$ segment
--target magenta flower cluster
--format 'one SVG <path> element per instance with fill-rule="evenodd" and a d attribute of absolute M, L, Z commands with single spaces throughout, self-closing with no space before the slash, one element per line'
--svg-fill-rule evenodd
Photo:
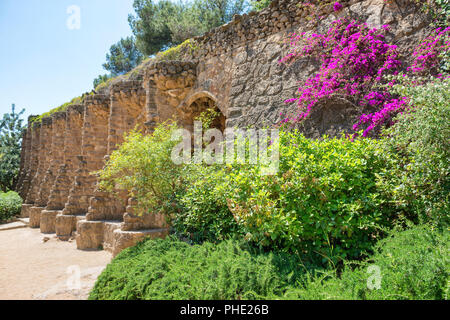
<path fill-rule="evenodd" d="M 342 4 L 338 3 L 340 2 L 335 2 L 337 3 L 334 3 L 333 7 L 336 12 L 341 10 L 343 8 Z"/>
<path fill-rule="evenodd" d="M 414 50 L 413 54 L 414 60 L 410 67 L 407 69 L 412 72 L 421 74 L 424 73 L 434 73 L 433 75 L 441 78 L 443 74 L 439 74 L 435 67 L 439 65 L 439 54 L 442 52 L 449 51 L 450 47 L 450 40 L 447 33 L 450 33 L 450 27 L 444 28 L 446 29 L 439 28 L 433 33 L 420 43 L 420 45 Z"/>
<path fill-rule="evenodd" d="M 295 97 L 284 102 L 289 103 L 296 103 L 299 108 L 299 113 L 293 117 L 283 119 L 283 123 L 300 121 L 309 115 L 313 107 L 320 99 L 335 95 L 343 96 L 348 100 L 370 112 L 362 114 L 359 120 L 354 126 L 354 130 L 364 130 L 363 135 L 367 136 L 374 130 L 389 123 L 393 116 L 405 109 L 408 103 L 407 98 L 400 98 L 392 96 L 386 88 L 380 88 L 380 84 L 394 85 L 394 81 L 389 82 L 384 80 L 386 75 L 397 75 L 401 70 L 401 63 L 398 56 L 397 46 L 386 43 L 384 33 L 390 28 L 385 25 L 380 29 L 370 28 L 365 24 L 359 24 L 355 21 L 341 19 L 334 22 L 326 34 L 293 34 L 290 39 L 291 51 L 279 61 L 285 64 L 297 59 L 306 58 L 316 59 L 320 64 L 320 69 L 315 75 L 305 81 L 298 89 Z M 420 47 L 415 52 L 416 59 L 411 68 L 412 72 L 428 69 L 436 64 L 436 56 L 442 45 L 436 38 L 430 38 Z M 438 31 L 437 38 L 442 37 L 444 31 Z"/>

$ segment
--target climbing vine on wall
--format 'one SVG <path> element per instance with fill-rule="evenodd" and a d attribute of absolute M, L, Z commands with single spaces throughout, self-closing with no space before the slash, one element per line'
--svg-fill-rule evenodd
<path fill-rule="evenodd" d="M 396 45 L 388 44 L 385 39 L 385 33 L 389 30 L 389 26 L 385 25 L 380 29 L 367 27 L 367 24 L 344 18 L 334 21 L 328 31 L 324 34 L 312 33 L 293 34 L 289 40 L 291 51 L 279 62 L 289 63 L 299 59 L 312 59 L 320 63 L 320 68 L 318 72 L 301 84 L 295 97 L 288 99 L 285 103 L 297 103 L 299 110 L 298 114 L 290 118 L 285 118 L 283 122 L 297 122 L 306 118 L 319 100 L 334 95 L 342 96 L 361 108 L 362 112 L 359 122 L 354 125 L 355 130 L 364 129 L 363 135 L 367 136 L 390 122 L 395 115 L 405 109 L 407 105 L 407 98 L 393 95 L 385 88 L 394 85 L 395 81 L 388 76 L 397 76 L 406 69 L 406 74 L 402 73 L 403 76 L 416 74 L 420 75 L 429 74 L 438 77 L 444 77 L 441 65 L 442 56 L 448 55 L 449 49 L 449 35 L 450 28 L 443 29 L 439 28 L 431 35 L 420 43 L 412 54 L 413 60 L 412 64 L 406 68 L 400 60 Z"/>

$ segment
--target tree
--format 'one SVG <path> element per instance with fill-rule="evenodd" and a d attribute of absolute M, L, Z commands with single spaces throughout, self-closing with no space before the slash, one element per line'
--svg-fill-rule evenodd
<path fill-rule="evenodd" d="M 20 118 L 25 111 L 24 109 L 18 113 L 15 112 L 15 106 L 13 103 L 11 113 L 6 113 L 0 121 L 0 154 L 2 155 L 0 158 L 0 189 L 5 192 L 13 189 L 15 185 L 20 168 L 20 162 L 22 138 L 23 132 L 26 127 L 23 123 L 23 119 Z"/>
<path fill-rule="evenodd" d="M 241 14 L 248 11 L 249 6 L 247 0 L 196 0 L 188 2 L 174 2 L 166 0 L 162 0 L 155 3 L 151 0 L 134 0 L 134 7 L 137 15 L 129 15 L 129 21 L 130 25 L 136 38 L 136 43 L 139 49 L 146 55 L 153 55 L 160 51 L 180 43 L 189 38 L 200 35 L 214 28 L 229 22 L 235 14 Z"/>
<path fill-rule="evenodd" d="M 130 71 L 139 65 L 143 59 L 143 54 L 139 50 L 136 45 L 134 37 L 126 37 L 128 38 L 123 38 L 118 42 L 110 47 L 110 52 L 106 56 L 107 63 L 103 64 L 104 69 L 110 72 L 114 76 L 121 75 L 126 73 Z"/>
<path fill-rule="evenodd" d="M 211 29 L 227 23 L 232 20 L 233 16 L 237 14 L 241 14 L 247 11 L 249 7 L 248 1 L 244 0 L 195 0 L 194 5 L 197 9 L 199 15 L 198 18 L 201 21 L 206 25 L 208 29 Z"/>
<path fill-rule="evenodd" d="M 94 89 L 98 87 L 101 84 L 109 80 L 112 76 L 108 74 L 103 74 L 105 75 L 100 75 L 96 78 L 94 79 L 93 84 Z"/>
<path fill-rule="evenodd" d="M 132 30 L 136 38 L 137 47 L 146 55 L 152 55 L 172 45 L 172 35 L 168 25 L 169 18 L 177 14 L 177 6 L 180 5 L 166 0 L 161 0 L 156 3 L 151 0 L 135 0 L 133 5 L 137 16 L 129 15 L 128 19 Z"/>

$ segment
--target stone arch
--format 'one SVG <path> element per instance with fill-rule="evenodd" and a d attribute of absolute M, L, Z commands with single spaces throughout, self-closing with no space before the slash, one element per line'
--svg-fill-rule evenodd
<path fill-rule="evenodd" d="M 193 94 L 188 97 L 182 102 L 178 108 L 181 114 L 180 120 L 180 124 L 185 128 L 193 132 L 194 119 L 198 117 L 202 113 L 207 110 L 212 108 L 220 114 L 213 122 L 212 127 L 218 129 L 223 132 L 225 129 L 225 125 L 226 119 L 224 110 L 220 106 L 216 97 L 211 93 L 207 91 L 200 91 Z"/>

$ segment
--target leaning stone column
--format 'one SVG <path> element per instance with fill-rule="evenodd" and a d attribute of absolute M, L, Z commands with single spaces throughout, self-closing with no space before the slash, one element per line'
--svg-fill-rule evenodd
<path fill-rule="evenodd" d="M 66 115 L 67 120 L 66 123 L 64 139 L 64 163 L 60 167 L 50 195 L 46 210 L 54 210 L 59 213 L 56 217 L 55 228 L 56 234 L 60 240 L 68 240 L 76 229 L 77 216 L 71 215 L 63 215 L 62 212 L 67 201 L 71 187 L 75 179 L 77 159 L 77 155 L 81 154 L 82 136 L 84 109 L 84 105 L 72 105 L 67 108 Z"/>
<path fill-rule="evenodd" d="M 47 117 L 42 119 L 40 134 L 39 157 L 39 164 L 35 175 L 31 183 L 31 190 L 28 194 L 27 199 L 27 203 L 32 203 L 35 205 L 29 209 L 29 215 L 30 219 L 29 226 L 33 228 L 38 228 L 40 225 L 40 215 L 45 205 L 40 204 L 36 203 L 40 200 L 39 195 L 41 184 L 45 177 L 46 171 L 50 160 L 50 155 L 49 150 L 51 149 L 52 139 L 52 117 Z"/>
<path fill-rule="evenodd" d="M 29 217 L 29 212 L 34 203 L 29 196 L 31 182 L 36 173 L 38 167 L 39 161 L 40 134 L 41 126 L 41 122 L 35 123 L 30 124 L 31 141 L 30 144 L 31 148 L 30 150 L 29 163 L 26 174 L 23 181 L 23 194 L 24 204 L 22 205 L 21 216 L 24 217 Z"/>
<path fill-rule="evenodd" d="M 83 215 L 87 213 L 89 205 L 89 199 L 93 194 L 96 181 L 96 177 L 90 173 L 100 170 L 103 166 L 103 159 L 107 151 L 107 141 L 109 106 L 109 100 L 107 96 L 101 95 L 93 95 L 85 98 L 84 121 L 83 125 L 81 155 L 77 156 L 78 166 L 73 184 L 69 194 L 68 200 L 63 211 L 63 215 Z"/>
<path fill-rule="evenodd" d="M 58 171 L 64 160 L 64 139 L 66 123 L 66 112 L 57 112 L 52 115 L 53 122 L 52 125 L 52 143 L 50 151 L 50 160 L 45 178 L 41 184 L 41 188 L 39 194 L 39 198 L 36 202 L 37 206 L 41 206 L 45 208 L 41 213 L 40 226 L 41 233 L 55 233 L 55 222 L 58 211 L 54 210 L 49 210 L 46 208 L 48 204 L 52 186 L 54 184 Z"/>
<path fill-rule="evenodd" d="M 113 84 L 111 88 L 111 104 L 108 131 L 108 156 L 124 141 L 124 135 L 134 129 L 137 124 L 143 127 L 146 117 L 144 110 L 146 97 L 145 89 L 142 86 L 142 81 L 134 80 L 136 81 L 123 81 Z M 89 211 L 86 217 L 88 221 L 116 220 L 121 221 L 126 210 L 127 200 L 127 194 L 123 193 L 117 198 L 113 198 L 97 189 L 90 201 Z"/>
<path fill-rule="evenodd" d="M 16 192 L 22 197 L 23 197 L 22 190 L 23 185 L 23 181 L 28 163 L 26 159 L 27 155 L 29 154 L 30 142 L 30 135 L 31 137 L 29 126 L 28 128 L 23 130 L 22 137 L 21 154 L 20 163 L 20 167 L 17 181 L 15 187 Z"/>
<path fill-rule="evenodd" d="M 21 165 L 20 176 L 17 183 L 17 191 L 22 198 L 25 199 L 27 190 L 25 187 L 25 181 L 29 170 L 30 170 L 32 142 L 32 121 L 34 117 L 31 115 L 28 119 L 28 125 L 26 130 L 22 139 L 22 144 Z"/>
<path fill-rule="evenodd" d="M 112 248 L 113 234 L 114 230 L 119 229 L 124 214 L 126 210 L 127 200 L 127 193 L 122 191 L 116 199 L 107 194 L 97 189 L 90 201 L 89 211 L 84 222 L 79 222 L 78 227 L 77 246 L 82 249 L 93 248 L 98 248 L 101 246 L 106 249 Z M 123 141 L 124 134 L 129 132 L 139 125 L 143 128 L 146 119 L 145 108 L 146 93 L 142 85 L 142 81 L 136 80 L 132 81 L 123 81 L 113 84 L 111 88 L 111 103 L 108 132 L 108 155 L 120 145 Z"/>

